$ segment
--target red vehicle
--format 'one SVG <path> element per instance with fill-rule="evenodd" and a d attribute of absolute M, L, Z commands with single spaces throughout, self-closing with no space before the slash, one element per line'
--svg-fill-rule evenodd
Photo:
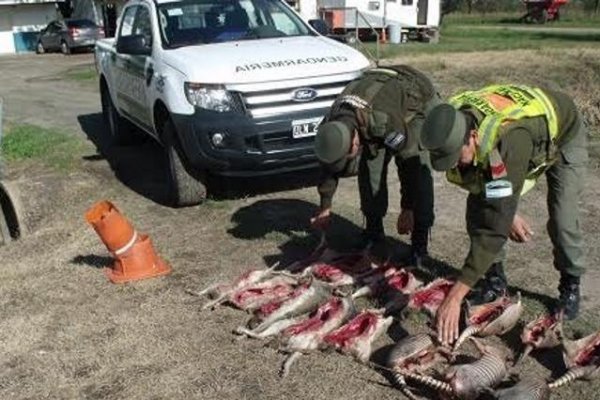
<path fill-rule="evenodd" d="M 558 20 L 560 15 L 559 12 L 560 7 L 566 4 L 569 0 L 523 0 L 527 10 L 527 14 L 522 17 L 523 21 L 528 23 L 535 22 L 542 24 L 548 21 L 554 21 Z"/>

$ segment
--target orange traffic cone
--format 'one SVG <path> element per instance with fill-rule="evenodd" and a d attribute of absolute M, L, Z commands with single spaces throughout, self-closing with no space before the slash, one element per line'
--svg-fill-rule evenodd
<path fill-rule="evenodd" d="M 102 241 L 115 258 L 114 265 L 105 268 L 105 272 L 112 283 L 121 283 L 165 275 L 171 272 L 172 268 L 157 255 L 148 236 L 143 234 L 138 234 L 129 222 L 110 201 L 101 201 L 92 206 L 85 214 L 86 219 L 92 226 Z"/>

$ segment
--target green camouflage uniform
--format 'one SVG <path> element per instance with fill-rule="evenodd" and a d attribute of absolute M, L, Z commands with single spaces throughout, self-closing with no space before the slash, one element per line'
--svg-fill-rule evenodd
<path fill-rule="evenodd" d="M 361 210 L 367 219 L 380 219 L 384 217 L 388 209 L 387 169 L 389 161 L 394 157 L 401 185 L 401 208 L 414 211 L 415 227 L 412 240 L 414 246 L 416 236 L 426 236 L 434 221 L 433 204 L 433 184 L 428 154 L 419 147 L 419 136 L 427 110 L 438 104 L 441 100 L 431 81 L 421 73 L 407 66 L 388 67 L 399 73 L 397 77 L 392 77 L 379 68 L 368 72 L 348 85 L 338 98 L 355 95 L 361 99 L 373 98 L 370 102 L 373 113 L 371 118 L 356 107 L 345 103 L 338 107 L 334 104 L 330 113 L 324 121 L 333 120 L 344 114 L 354 116 L 358 122 L 361 147 L 361 151 L 358 157 L 348 162 L 343 172 L 333 173 L 324 166 L 321 182 L 318 186 L 322 208 L 331 207 L 333 196 L 337 188 L 339 178 L 358 175 L 358 182 L 360 194 Z M 383 144 L 384 137 L 392 132 L 402 132 L 406 134 L 406 145 L 394 154 Z"/>
<path fill-rule="evenodd" d="M 467 202 L 467 228 L 471 241 L 470 250 L 462 268 L 460 280 L 471 287 L 484 275 L 492 263 L 504 261 L 505 255 L 504 249 L 517 208 L 525 178 L 531 165 L 537 165 L 546 160 L 551 143 L 547 123 L 545 117 L 534 117 L 511 122 L 504 126 L 497 147 L 506 168 L 507 176 L 504 178 L 512 183 L 513 192 L 512 196 L 495 199 L 487 199 L 484 193 L 476 194 L 469 194 Z M 543 89 L 553 103 L 557 114 L 560 137 L 552 166 L 545 173 L 548 185 L 547 204 L 549 215 L 547 229 L 554 248 L 554 267 L 563 274 L 579 278 L 584 272 L 584 261 L 583 240 L 580 228 L 581 221 L 578 206 L 581 195 L 588 156 L 587 147 L 587 135 L 583 120 L 570 97 L 560 92 Z M 471 166 L 460 171 L 464 181 L 476 173 L 479 166 Z M 467 109 L 480 123 L 482 115 L 474 109 Z M 491 181 L 491 174 L 489 170 L 482 171 Z"/>

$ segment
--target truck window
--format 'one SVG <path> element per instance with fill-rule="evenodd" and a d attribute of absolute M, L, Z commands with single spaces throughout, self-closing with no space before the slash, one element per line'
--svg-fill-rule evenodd
<path fill-rule="evenodd" d="M 163 46 L 167 48 L 175 48 L 180 46 L 211 43 L 279 37 L 309 35 L 313 34 L 305 23 L 279 0 L 232 0 L 225 2 L 218 0 L 182 0 L 184 1 L 161 2 L 158 7 L 160 29 Z"/>
<path fill-rule="evenodd" d="M 125 10 L 120 35 L 122 37 L 134 35 L 142 35 L 145 37 L 147 45 L 151 47 L 152 41 L 152 29 L 149 9 L 144 6 L 132 6 Z"/>
<path fill-rule="evenodd" d="M 138 6 L 133 6 L 126 9 L 123 16 L 123 21 L 121 25 L 120 36 L 129 36 L 133 34 L 133 23 L 134 19 Z"/>
<path fill-rule="evenodd" d="M 147 45 L 151 46 L 152 42 L 152 28 L 149 9 L 144 6 L 140 6 L 134 20 L 134 27 L 133 31 L 135 35 L 142 35 L 145 37 Z"/>

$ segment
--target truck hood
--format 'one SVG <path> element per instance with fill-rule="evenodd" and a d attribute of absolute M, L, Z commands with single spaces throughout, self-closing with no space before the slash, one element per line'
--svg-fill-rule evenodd
<path fill-rule="evenodd" d="M 358 51 L 339 42 L 322 37 L 303 36 L 296 37 L 250 40 L 185 47 L 164 51 L 165 62 L 183 73 L 189 81 L 212 84 L 237 84 L 306 78 L 316 76 L 339 74 L 360 70 L 369 66 L 369 61 Z"/>

